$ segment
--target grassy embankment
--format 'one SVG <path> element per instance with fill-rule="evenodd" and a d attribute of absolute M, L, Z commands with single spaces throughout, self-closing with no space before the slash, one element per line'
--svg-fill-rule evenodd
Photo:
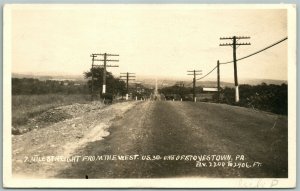
<path fill-rule="evenodd" d="M 32 118 L 48 110 L 53 108 L 65 105 L 69 105 L 75 103 L 84 103 L 89 102 L 90 98 L 88 95 L 78 94 L 62 95 L 64 94 L 48 94 L 46 95 L 13 95 L 12 98 L 12 126 L 15 127 L 21 126 L 26 124 L 30 118 Z"/>

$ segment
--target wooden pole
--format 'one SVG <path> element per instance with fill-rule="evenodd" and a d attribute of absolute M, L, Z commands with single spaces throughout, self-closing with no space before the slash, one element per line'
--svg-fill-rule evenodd
<path fill-rule="evenodd" d="M 218 99 L 217 97 L 219 103 L 220 101 L 220 63 L 218 59 L 217 64 L 217 83 L 218 95 Z"/>
<path fill-rule="evenodd" d="M 103 83 L 102 94 L 105 94 L 106 92 L 106 67 L 107 55 L 108 54 L 104 53 L 104 59 L 103 63 L 104 61 L 103 74 Z"/>

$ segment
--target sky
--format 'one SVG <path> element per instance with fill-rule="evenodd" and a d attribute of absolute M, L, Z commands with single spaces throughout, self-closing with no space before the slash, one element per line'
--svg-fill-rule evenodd
<path fill-rule="evenodd" d="M 12 73 L 48 74 L 52 75 L 61 74 L 81 75 L 91 67 L 91 53 L 104 53 L 119 54 L 119 62 L 109 64 L 118 64 L 119 68 L 108 68 L 114 75 L 119 76 L 120 72 L 134 72 L 138 76 L 169 77 L 181 79 L 188 79 L 192 77 L 187 75 L 187 70 L 201 70 L 204 75 L 216 66 L 217 60 L 221 62 L 232 61 L 232 47 L 219 47 L 220 43 L 230 43 L 230 41 L 221 41 L 219 37 L 238 36 L 248 36 L 252 37 L 238 42 L 250 42 L 251 46 L 240 46 L 237 50 L 237 58 L 248 55 L 273 43 L 287 36 L 287 9 L 222 9 L 211 6 L 206 8 L 200 5 L 150 5 L 125 5 L 55 6 L 26 6 L 22 5 L 13 7 L 11 13 Z M 287 80 L 287 40 L 270 49 L 247 59 L 238 62 L 238 78 L 245 78 Z M 233 79 L 233 64 L 221 65 L 221 79 Z M 216 79 L 216 70 L 206 78 Z"/>

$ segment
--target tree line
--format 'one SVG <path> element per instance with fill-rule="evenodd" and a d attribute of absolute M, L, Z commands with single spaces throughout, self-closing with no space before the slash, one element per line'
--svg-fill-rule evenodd
<path fill-rule="evenodd" d="M 114 96 L 122 97 L 126 95 L 127 91 L 127 89 L 125 81 L 118 78 L 114 77 L 112 73 L 107 71 L 106 74 L 106 94 L 110 94 Z M 91 68 L 90 70 L 84 73 L 84 77 L 89 80 L 88 81 L 88 88 L 91 93 L 92 89 L 92 83 L 93 85 L 93 90 L 94 94 L 101 94 L 102 90 L 103 78 L 103 68 Z M 135 97 L 136 96 L 139 98 L 149 97 L 152 91 L 151 89 L 147 88 L 141 84 L 137 85 L 133 84 L 131 84 L 128 89 L 128 93 Z"/>
<path fill-rule="evenodd" d="M 91 94 L 92 90 L 92 75 L 93 77 L 93 91 L 95 95 L 100 95 L 102 91 L 103 77 L 103 68 L 94 68 L 87 71 L 83 73 L 84 77 L 88 81 L 82 81 L 60 80 L 62 81 L 54 80 L 41 80 L 33 78 L 12 78 L 12 95 L 28 95 L 51 94 Z M 111 72 L 106 72 L 106 90 L 107 94 L 113 95 L 114 97 L 119 96 L 124 96 L 127 92 L 126 83 L 122 80 L 113 76 Z M 132 96 L 145 97 L 151 94 L 152 90 L 143 86 L 144 85 L 138 84 L 140 85 L 133 85 L 129 86 L 129 92 Z"/>
<path fill-rule="evenodd" d="M 78 83 L 74 81 L 66 80 L 62 81 L 48 80 L 42 80 L 31 78 L 12 78 L 12 95 L 29 95 L 50 94 L 86 94 L 89 92 L 88 88 L 86 84 L 82 82 Z"/>
<path fill-rule="evenodd" d="M 212 94 L 211 99 L 204 99 L 200 101 L 217 102 L 251 108 L 270 112 L 278 114 L 287 115 L 288 109 L 288 85 L 284 84 L 278 85 L 263 83 L 259 85 L 239 85 L 240 100 L 237 104 L 235 101 L 235 92 L 234 88 L 226 87 L 220 89 L 220 99 L 218 100 L 218 92 L 210 93 L 204 92 L 202 87 L 198 86 L 196 89 L 196 94 Z M 181 97 L 183 101 L 192 101 L 192 97 L 193 89 L 190 87 L 184 87 L 175 85 L 173 86 L 166 87 L 159 89 L 160 93 L 164 94 L 167 99 L 171 99 L 179 100 Z"/>
<path fill-rule="evenodd" d="M 235 103 L 234 96 L 235 96 L 235 92 L 234 88 L 228 88 L 222 89 L 221 94 L 221 102 L 226 104 L 235 105 L 252 108 L 270 112 L 278 114 L 287 115 L 288 111 L 288 85 L 286 84 L 277 85 L 271 84 L 267 85 L 266 83 L 261 83 L 263 84 L 253 86 L 249 85 L 239 85 L 240 93 L 240 99 L 239 103 Z"/>

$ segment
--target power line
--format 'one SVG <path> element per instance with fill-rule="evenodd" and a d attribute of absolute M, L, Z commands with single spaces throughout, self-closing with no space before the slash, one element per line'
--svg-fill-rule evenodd
<path fill-rule="evenodd" d="M 193 101 L 196 102 L 196 89 L 195 91 L 196 87 L 196 76 L 198 75 L 202 75 L 202 70 L 195 70 L 191 71 L 186 71 L 189 73 L 186 75 L 193 75 Z"/>
<path fill-rule="evenodd" d="M 198 80 L 202 79 L 209 75 L 211 73 L 218 67 L 216 65 L 213 69 L 204 76 L 200 78 L 196 79 Z"/>
<path fill-rule="evenodd" d="M 135 73 L 131 73 L 128 72 L 124 73 L 120 73 L 120 79 L 126 80 L 126 100 L 128 100 L 129 88 L 129 81 L 131 80 L 135 80 Z"/>
<path fill-rule="evenodd" d="M 233 49 L 233 58 L 234 74 L 235 92 L 235 102 L 239 102 L 239 87 L 238 82 L 237 65 L 237 61 L 236 54 L 237 46 L 251 45 L 251 43 L 239 43 L 238 41 L 242 39 L 250 39 L 250 37 L 246 37 L 242 36 L 243 37 L 234 36 L 232 37 L 227 38 L 225 37 L 219 39 L 222 40 L 230 40 L 233 42 L 229 43 L 225 43 L 227 44 L 221 43 L 220 46 L 231 46 Z"/>
<path fill-rule="evenodd" d="M 220 64 L 218 59 L 217 64 L 217 87 L 218 95 L 217 93 L 218 98 L 218 102 L 220 102 Z"/>
<path fill-rule="evenodd" d="M 106 92 L 106 68 L 109 67 L 118 67 L 118 65 L 107 65 L 107 62 L 111 61 L 112 62 L 119 62 L 119 60 L 110 60 L 106 58 L 109 56 L 120 56 L 117 54 L 110 54 L 106 53 L 102 54 L 96 53 L 94 53 L 90 55 L 92 58 L 92 97 L 93 95 L 93 68 L 102 67 L 103 67 L 103 81 L 102 90 L 102 94 L 105 94 Z M 104 63 L 100 65 L 96 65 L 95 62 L 96 61 L 100 61 Z M 94 59 L 98 56 L 103 56 L 103 59 Z"/>
<path fill-rule="evenodd" d="M 288 39 L 288 37 L 286 37 L 274 43 L 273 44 L 266 47 L 262 49 L 251 54 L 238 59 L 235 61 L 239 61 L 252 56 L 264 51 L 284 41 Z M 219 63 L 222 64 L 226 64 L 233 63 L 233 61 L 228 61 L 230 62 Z"/>
<path fill-rule="evenodd" d="M 264 51 L 284 41 L 288 39 L 288 37 L 286 37 L 274 43 L 273 44 L 266 47 L 262 49 L 251 54 L 238 59 L 237 60 L 237 61 L 242 60 L 246 58 L 250 57 L 254 55 Z M 214 71 L 217 67 L 217 64 L 214 68 L 205 75 L 203 77 L 196 79 L 199 80 L 200 80 L 206 77 Z M 222 64 L 226 64 L 233 63 L 233 61 L 229 61 L 229 62 L 220 63 L 220 65 Z M 191 83 L 187 85 L 193 84 Z"/>
<path fill-rule="evenodd" d="M 204 78 L 213 72 L 217 67 L 216 65 L 213 69 L 204 76 L 200 78 L 199 78 L 195 80 L 200 80 Z M 192 84 L 194 83 L 190 83 L 188 84 L 186 85 L 188 86 Z"/>

